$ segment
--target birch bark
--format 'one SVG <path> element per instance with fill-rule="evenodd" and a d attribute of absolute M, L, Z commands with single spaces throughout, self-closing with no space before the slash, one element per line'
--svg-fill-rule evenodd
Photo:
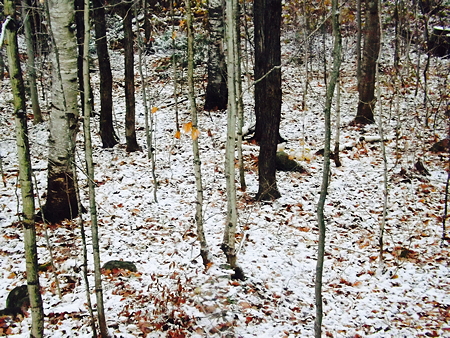
<path fill-rule="evenodd" d="M 211 259 L 204 232 L 203 223 L 203 191 L 201 171 L 201 164 L 198 138 L 200 134 L 198 127 L 197 109 L 196 105 L 194 87 L 194 48 L 193 21 L 190 0 L 185 0 L 187 20 L 188 46 L 188 86 L 192 123 L 192 135 L 194 162 L 194 170 L 196 185 L 196 209 L 195 218 L 197 226 L 197 235 L 200 245 L 200 254 L 202 258 L 204 266 L 207 267 L 211 260 Z"/>
<path fill-rule="evenodd" d="M 91 227 L 94 263 L 95 283 L 95 289 L 100 333 L 102 338 L 106 338 L 109 336 L 106 323 L 106 319 L 104 307 L 103 294 L 101 275 L 101 264 L 99 238 L 99 233 L 97 215 L 95 192 L 95 180 L 90 126 L 91 108 L 90 95 L 84 95 L 84 124 L 85 156 L 88 179 L 89 195 L 89 201 L 91 220 Z M 89 60 L 90 24 L 90 17 L 89 13 L 90 5 L 89 0 L 84 0 L 84 15 L 83 19 L 85 27 L 83 49 L 83 76 L 84 86 L 86 93 L 90 93 Z"/>
<path fill-rule="evenodd" d="M 77 104 L 78 95 L 77 62 L 77 45 L 74 33 L 74 6 L 71 0 L 49 0 L 47 4 L 50 26 L 50 32 L 53 42 L 52 63 L 53 67 L 52 72 L 53 83 L 52 92 L 52 105 L 49 124 L 50 129 L 49 140 L 47 200 L 44 209 L 44 217 L 51 222 L 58 222 L 64 219 L 76 217 L 79 213 L 72 173 L 72 167 L 74 160 L 75 141 L 78 129 L 79 114 Z"/>
<path fill-rule="evenodd" d="M 26 264 L 27 282 L 32 317 L 31 336 L 37 338 L 43 337 L 44 327 L 44 317 L 42 300 L 40 290 L 36 241 L 34 192 L 33 190 L 31 172 L 32 174 L 28 137 L 26 110 L 25 92 L 19 57 L 17 38 L 17 33 L 18 25 L 15 19 L 15 8 L 13 0 L 6 0 L 4 3 L 4 13 L 12 19 L 6 25 L 6 35 L 9 72 L 14 99 L 14 111 L 16 130 L 16 139 L 19 167 L 19 176 L 22 201 L 22 211 L 23 217 L 22 222 L 24 234 L 24 240 Z"/>

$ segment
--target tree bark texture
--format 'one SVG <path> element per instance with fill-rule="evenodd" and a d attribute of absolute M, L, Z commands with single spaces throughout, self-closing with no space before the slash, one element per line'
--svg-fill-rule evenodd
<path fill-rule="evenodd" d="M 35 210 L 34 195 L 32 181 L 32 172 L 28 136 L 26 110 L 25 90 L 20 65 L 17 37 L 17 33 L 18 25 L 14 18 L 16 17 L 14 2 L 10 0 L 6 0 L 4 4 L 4 14 L 12 18 L 7 25 L 6 30 L 6 35 L 9 72 L 14 100 L 14 111 L 16 130 L 16 136 L 17 152 L 19 164 L 19 177 L 22 200 L 22 222 L 24 234 L 24 242 L 26 263 L 27 287 L 29 295 L 32 319 L 31 332 L 31 336 L 37 338 L 43 337 L 44 327 L 44 314 L 39 282 L 37 249 L 36 245 L 35 214 Z"/>
<path fill-rule="evenodd" d="M 79 116 L 78 109 L 77 44 L 73 30 L 75 14 L 73 2 L 69 0 L 49 0 L 48 3 L 51 32 L 54 41 L 52 60 L 53 69 L 52 108 L 50 114 L 50 129 L 49 140 L 47 200 L 44 209 L 44 217 L 51 222 L 58 222 L 64 219 L 76 217 L 79 213 L 72 173 L 72 167 L 74 163 L 75 140 L 78 129 L 78 120 Z"/>
<path fill-rule="evenodd" d="M 22 16 L 24 23 L 24 29 L 26 40 L 27 52 L 28 56 L 27 63 L 28 80 L 30 89 L 30 96 L 32 104 L 33 116 L 33 121 L 35 124 L 43 122 L 39 101 L 36 79 L 35 55 L 33 39 L 31 20 L 32 11 L 26 0 L 21 0 L 22 12 Z"/>
<path fill-rule="evenodd" d="M 190 0 L 185 0 L 186 6 L 188 45 L 188 93 L 190 104 L 192 123 L 193 160 L 196 185 L 196 210 L 195 217 L 197 228 L 197 236 L 200 246 L 200 255 L 203 261 L 203 265 L 207 268 L 211 260 L 211 259 L 204 231 L 203 208 L 203 190 L 201 168 L 200 150 L 199 149 L 198 118 L 195 96 L 194 81 L 194 45 L 193 20 Z"/>
<path fill-rule="evenodd" d="M 376 100 L 375 95 L 376 69 L 376 64 L 378 59 L 380 47 L 380 34 L 381 36 L 379 17 L 379 0 L 365 0 L 365 16 L 364 39 L 364 43 L 361 68 L 361 76 L 358 87 L 359 93 L 359 100 L 357 114 L 352 124 L 370 124 L 375 122 L 373 110 L 374 110 Z"/>
<path fill-rule="evenodd" d="M 210 0 L 208 10 L 209 36 L 208 59 L 208 81 L 206 89 L 206 93 L 204 109 L 208 111 L 219 110 L 223 110 L 227 108 L 228 91 L 227 87 L 226 78 L 227 77 L 224 47 L 224 0 Z"/>
<path fill-rule="evenodd" d="M 338 5 L 338 0 L 332 0 L 332 21 L 334 42 L 333 51 L 333 68 L 330 75 L 330 79 L 327 88 L 324 112 L 325 127 L 324 148 L 324 157 L 322 179 L 320 195 L 317 210 L 317 215 L 319 231 L 318 253 L 316 266 L 315 285 L 315 294 L 316 316 L 314 326 L 315 338 L 322 338 L 322 332 L 323 305 L 322 296 L 323 273 L 325 254 L 326 228 L 324 211 L 327 195 L 330 176 L 330 154 L 331 132 L 331 109 L 335 89 L 338 79 L 340 70 L 342 50 L 342 40 L 340 31 Z"/>
<path fill-rule="evenodd" d="M 236 128 L 238 105 L 237 88 L 239 79 L 237 78 L 238 70 L 238 62 L 239 62 L 237 50 L 237 30 L 236 26 L 237 0 L 226 0 L 226 30 L 227 52 L 227 68 L 228 90 L 227 129 L 227 133 L 225 157 L 225 170 L 227 201 L 227 213 L 223 241 L 221 247 L 227 259 L 228 264 L 236 271 L 234 275 L 243 278 L 242 271 L 237 265 L 236 239 L 237 221 L 237 209 L 235 173 Z"/>
<path fill-rule="evenodd" d="M 91 113 L 91 105 L 90 96 L 85 95 L 83 104 L 84 106 L 84 125 L 85 155 L 88 180 L 89 194 L 89 201 L 91 220 L 91 226 L 95 279 L 95 284 L 98 318 L 101 337 L 106 338 L 109 336 L 106 322 L 106 315 L 105 315 L 101 274 L 100 248 L 99 241 L 99 232 L 95 194 L 95 183 L 94 166 L 92 150 L 92 144 L 90 123 Z M 83 20 L 85 27 L 83 42 L 83 77 L 84 87 L 87 93 L 90 92 L 89 58 L 89 54 L 90 30 L 91 32 L 90 21 L 89 0 L 84 0 Z"/>
<path fill-rule="evenodd" d="M 93 15 L 95 28 L 96 44 L 97 53 L 100 78 L 100 102 L 101 106 L 100 111 L 100 134 L 102 141 L 103 148 L 111 148 L 118 143 L 114 130 L 113 121 L 113 115 L 112 84 L 113 84 L 110 60 L 108 49 L 106 30 L 107 32 L 105 10 L 101 0 L 93 0 Z"/>
<path fill-rule="evenodd" d="M 281 0 L 258 0 L 254 2 L 255 52 L 255 105 L 256 123 L 254 139 L 260 144 L 259 165 L 259 190 L 257 194 L 257 200 L 266 200 L 275 199 L 280 197 L 276 182 L 276 170 L 275 165 L 277 145 L 280 138 L 279 130 L 281 115 L 281 102 L 282 98 L 281 83 L 281 55 L 280 42 L 281 20 Z"/>
<path fill-rule="evenodd" d="M 134 73 L 134 36 L 132 26 L 132 21 L 133 17 L 131 8 L 131 4 L 123 5 L 123 14 L 124 40 L 125 62 L 125 87 L 126 109 L 125 125 L 126 141 L 126 152 L 132 152 L 140 150 L 139 146 L 137 142 L 135 124 L 135 96 Z"/>

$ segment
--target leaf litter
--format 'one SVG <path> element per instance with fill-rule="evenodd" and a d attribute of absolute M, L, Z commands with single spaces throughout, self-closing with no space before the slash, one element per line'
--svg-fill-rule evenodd
<path fill-rule="evenodd" d="M 94 135 L 98 212 L 102 263 L 111 260 L 126 260 L 136 263 L 139 272 L 103 271 L 103 287 L 108 326 L 112 337 L 312 337 L 314 327 L 314 280 L 318 234 L 315 212 L 320 190 L 322 159 L 320 155 L 304 156 L 301 163 L 308 173 L 278 172 L 277 179 L 282 198 L 272 202 L 254 202 L 253 197 L 257 191 L 257 146 L 245 143 L 247 191 L 238 191 L 239 202 L 238 261 L 247 277 L 245 281 L 232 280 L 220 247 L 225 219 L 226 195 L 223 166 L 226 122 L 225 112 L 201 113 L 198 131 L 184 130 L 190 124 L 189 110 L 185 103 L 180 104 L 180 119 L 185 134 L 176 133 L 174 108 L 162 104 L 172 97 L 171 84 L 156 75 L 148 79 L 150 86 L 166 85 L 153 93 L 153 109 L 158 203 L 154 203 L 151 165 L 144 152 L 126 153 L 123 144 L 103 150 L 98 135 Z M 341 152 L 342 167 L 332 169 L 326 209 L 327 240 L 324 274 L 324 311 L 323 332 L 328 337 L 450 337 L 450 279 L 448 242 L 441 244 L 444 195 L 448 155 L 428 152 L 436 138 L 446 138 L 446 120 L 437 114 L 439 129 L 427 130 L 420 125 L 425 115 L 419 99 L 407 87 L 400 99 L 400 112 L 388 110 L 394 94 L 387 76 L 383 77 L 383 98 L 389 184 L 385 240 L 384 266 L 379 265 L 378 235 L 382 214 L 383 184 L 382 154 L 378 143 L 361 140 L 361 136 L 378 136 L 376 126 L 361 128 L 347 126 L 356 113 L 357 96 L 351 63 L 347 60 L 343 73 L 341 144 L 347 145 Z M 45 331 L 51 337 L 91 337 L 81 269 L 81 235 L 74 221 L 48 228 L 63 298 L 58 298 L 51 270 L 39 272 L 46 316 Z M 0 122 L 3 137 L 0 144 L 6 187 L 1 186 L 0 245 L 1 249 L 0 300 L 4 302 L 11 288 L 25 283 L 25 265 L 21 229 L 18 223 L 18 182 L 11 106 L 4 97 L 0 104 L 4 109 Z M 323 148 L 323 100 L 325 87 L 317 67 L 304 110 L 299 99 L 304 87 L 303 69 L 289 63 L 283 70 L 283 98 L 281 134 L 288 140 L 284 148 L 290 155 L 312 153 Z M 204 191 L 205 233 L 214 262 L 205 269 L 201 264 L 194 220 L 195 194 L 191 141 L 197 137 L 200 142 Z M 44 195 L 46 178 L 46 152 L 47 124 L 30 126 L 33 165 L 40 198 Z M 0 322 L 1 335 L 24 337 L 29 335 L 30 316 L 21 322 Z M 433 71 L 428 84 L 437 94 L 444 81 L 440 76 L 449 65 L 449 60 L 433 59 Z M 50 260 L 42 225 L 37 224 L 39 263 L 44 264 Z M 124 104 L 119 91 L 115 97 L 116 131 L 123 133 Z M 138 99 L 137 124 L 139 142 L 145 150 L 143 107 Z M 244 96 L 246 119 L 253 120 L 251 96 Z M 414 165 L 420 158 L 430 173 L 426 177 L 414 170 Z M 114 69 L 121 70 L 121 55 L 113 52 L 112 60 Z M 82 202 L 87 205 L 86 179 L 81 174 Z M 93 75 L 94 90 L 98 91 L 98 75 Z M 4 81 L 1 91 L 7 93 L 10 86 Z M 79 142 L 79 161 L 82 166 L 82 146 Z M 90 286 L 94 285 L 90 258 Z"/>

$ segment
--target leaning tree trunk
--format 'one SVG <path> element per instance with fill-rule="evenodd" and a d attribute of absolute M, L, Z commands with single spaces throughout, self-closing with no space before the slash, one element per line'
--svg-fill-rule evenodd
<path fill-rule="evenodd" d="M 101 106 L 100 111 L 100 134 L 102 141 L 103 148 L 111 148 L 118 143 L 114 130 L 113 123 L 113 114 L 112 83 L 113 85 L 111 67 L 107 43 L 105 10 L 101 0 L 93 0 L 93 14 L 95 29 L 96 45 L 100 78 L 100 102 Z"/>
<path fill-rule="evenodd" d="M 15 19 L 11 19 L 6 25 L 6 35 L 9 72 L 14 99 L 14 112 L 16 128 L 16 136 L 17 150 L 19 165 L 19 176 L 22 200 L 22 212 L 23 216 L 22 223 L 24 231 L 24 240 L 26 263 L 26 271 L 29 297 L 32 317 L 31 336 L 37 338 L 43 337 L 44 325 L 44 314 L 39 282 L 35 224 L 34 220 L 35 216 L 35 210 L 34 195 L 32 183 L 32 172 L 29 147 L 27 125 L 25 91 L 20 65 L 17 38 L 17 30 L 19 26 Z M 15 8 L 13 0 L 6 0 L 4 3 L 4 13 L 11 18 L 15 18 Z"/>
<path fill-rule="evenodd" d="M 361 77 L 358 83 L 359 99 L 357 114 L 352 124 L 370 124 L 375 122 L 373 110 L 374 110 L 376 100 L 375 95 L 376 69 L 376 64 L 378 59 L 380 46 L 380 37 L 379 6 L 379 0 L 366 0 L 365 17 L 364 40 L 364 48 L 362 57 L 361 72 Z"/>
<path fill-rule="evenodd" d="M 78 129 L 78 121 L 79 115 L 78 111 L 77 62 L 77 44 L 73 30 L 75 13 L 73 3 L 69 0 L 49 0 L 47 9 L 50 23 L 50 32 L 53 42 L 53 57 L 52 61 L 53 69 L 52 108 L 50 114 L 50 124 L 48 166 L 48 176 L 47 199 L 43 214 L 49 222 L 58 222 L 67 218 L 71 219 L 77 216 L 79 212 L 72 172 L 74 162 L 75 140 Z"/>
<path fill-rule="evenodd" d="M 280 43 L 281 21 L 281 0 L 263 0 L 254 2 L 255 52 L 255 103 L 256 125 L 254 138 L 260 145 L 260 151 L 258 164 L 259 170 L 259 190 L 256 196 L 258 200 L 266 200 L 275 199 L 281 196 L 278 190 L 276 180 L 276 168 L 275 164 L 277 145 L 280 140 L 279 130 L 281 115 L 281 102 L 282 98 L 281 83 L 281 52 Z"/>
<path fill-rule="evenodd" d="M 208 49 L 208 83 L 206 89 L 206 93 L 204 109 L 208 111 L 217 110 L 223 110 L 227 108 L 227 99 L 226 66 L 223 42 L 224 38 L 224 15 L 223 11 L 224 5 L 224 0 L 210 0 L 208 4 L 209 42 L 210 41 Z"/>
<path fill-rule="evenodd" d="M 324 109 L 325 129 L 323 170 L 321 188 L 319 200 L 317 208 L 317 215 L 319 231 L 318 256 L 316 265 L 315 286 L 315 294 L 316 316 L 314 326 L 315 338 L 321 338 L 323 312 L 322 303 L 322 285 L 323 269 L 325 253 L 326 230 L 324 210 L 328 189 L 330 170 L 330 153 L 331 131 L 331 110 L 334 92 L 338 80 L 341 62 L 342 44 L 339 21 L 338 0 L 332 0 L 332 20 L 334 41 L 333 54 L 333 68 L 331 72 L 329 83 L 327 87 L 325 107 Z"/>

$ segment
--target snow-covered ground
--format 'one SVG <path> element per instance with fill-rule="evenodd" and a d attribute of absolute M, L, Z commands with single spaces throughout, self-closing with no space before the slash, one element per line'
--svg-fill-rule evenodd
<path fill-rule="evenodd" d="M 145 151 L 126 154 L 124 144 L 124 99 L 122 86 L 116 87 L 114 112 L 121 144 L 112 149 L 103 149 L 96 129 L 94 133 L 98 212 L 102 261 L 123 260 L 136 262 L 138 273 L 123 271 L 103 275 L 103 287 L 108 326 L 112 337 L 313 337 L 314 311 L 314 282 L 318 236 L 316 210 L 322 175 L 322 157 L 313 153 L 323 147 L 323 108 L 325 87 L 320 63 L 310 71 L 306 110 L 300 110 L 305 82 L 304 67 L 289 63 L 283 69 L 283 101 L 281 134 L 288 140 L 284 151 L 294 154 L 304 151 L 313 155 L 311 161 L 303 161 L 307 174 L 279 172 L 277 176 L 281 198 L 272 202 L 256 202 L 252 199 L 258 190 L 256 159 L 258 155 L 258 146 L 245 144 L 247 191 L 238 191 L 239 222 L 238 237 L 239 249 L 238 262 L 247 277 L 245 281 L 231 281 L 220 246 L 224 227 L 226 199 L 224 174 L 225 112 L 200 113 L 199 119 L 204 197 L 204 213 L 206 237 L 214 259 L 213 265 L 205 270 L 201 263 L 194 219 L 195 197 L 191 139 L 186 135 L 175 139 L 175 106 L 164 107 L 173 101 L 171 80 L 153 72 L 159 58 L 153 55 L 147 62 L 150 74 L 147 81 L 152 97 L 152 105 L 160 108 L 154 115 L 154 129 L 158 202 L 154 202 L 151 164 L 146 155 L 141 87 L 137 88 L 137 122 L 139 143 Z M 435 106 L 430 106 L 430 128 L 425 129 L 422 86 L 415 97 L 415 78 L 406 63 L 402 69 L 404 84 L 396 96 L 389 66 L 391 57 L 385 52 L 381 77 L 383 117 L 388 171 L 388 203 L 385 235 L 384 266 L 379 263 L 379 232 L 383 208 L 383 162 L 380 143 L 360 141 L 360 136 L 378 136 L 376 125 L 360 128 L 347 126 L 356 113 L 357 97 L 352 48 L 348 47 L 342 73 L 341 121 L 341 143 L 351 147 L 341 152 L 342 167 L 333 166 L 326 208 L 327 239 L 324 275 L 324 336 L 332 337 L 450 337 L 450 277 L 448 241 L 441 242 L 448 154 L 433 154 L 427 150 L 438 139 L 446 136 L 448 125 L 442 108 L 450 89 L 448 79 L 449 60 L 432 58 L 428 92 Z M 58 298 L 52 272 L 41 272 L 40 279 L 46 315 L 45 330 L 48 337 L 91 337 L 85 290 L 80 268 L 82 261 L 80 229 L 75 221 L 47 228 L 63 296 Z M 2 83 L 0 154 L 2 158 L 6 186 L 0 185 L 0 257 L 0 304 L 4 304 L 10 289 L 25 283 L 25 265 L 21 229 L 17 222 L 18 207 L 17 166 L 8 79 Z M 46 190 L 46 123 L 30 127 L 33 167 L 41 197 Z M 10 325 L 9 336 L 28 337 L 30 317 Z M 42 224 L 38 224 L 39 263 L 50 261 Z M 115 82 L 123 79 L 120 52 L 112 54 Z M 188 107 L 183 102 L 180 107 L 180 123 L 190 122 Z M 414 170 L 414 164 L 420 158 L 431 175 L 425 176 Z M 86 180 L 80 169 L 83 204 L 88 205 Z M 250 95 L 245 96 L 246 117 L 251 120 L 252 104 Z M 296 49 L 285 47 L 284 58 L 288 59 Z M 98 74 L 93 74 L 94 89 L 98 91 Z M 80 140 L 79 164 L 83 164 Z M 90 265 L 90 286 L 94 284 Z"/>

